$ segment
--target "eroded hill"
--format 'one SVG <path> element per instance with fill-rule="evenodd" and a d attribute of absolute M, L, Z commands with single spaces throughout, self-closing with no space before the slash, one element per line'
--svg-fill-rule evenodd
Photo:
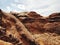
<path fill-rule="evenodd" d="M 60 13 L 54 13 L 50 15 L 50 16 L 46 18 L 42 16 L 41 15 L 36 13 L 37 12 L 30 11 L 32 12 L 28 12 L 16 13 L 12 12 L 8 13 L 4 12 L 5 11 L 0 10 L 0 38 L 1 42 L 0 40 L 1 43 L 0 44 L 5 45 L 60 45 Z"/>

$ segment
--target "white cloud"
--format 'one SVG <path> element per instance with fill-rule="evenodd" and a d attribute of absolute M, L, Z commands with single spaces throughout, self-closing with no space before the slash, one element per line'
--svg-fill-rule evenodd
<path fill-rule="evenodd" d="M 33 9 L 37 9 L 42 7 L 46 7 L 44 6 L 48 5 L 52 4 L 52 1 L 48 0 L 47 1 L 41 0 L 26 0 L 26 4 L 27 4 L 26 8 Z M 25 3 L 24 2 L 24 4 L 25 4 Z"/>
<path fill-rule="evenodd" d="M 20 4 L 16 6 L 20 9 L 21 9 L 25 10 L 25 6 L 21 4 Z"/>
<path fill-rule="evenodd" d="M 6 7 L 8 11 L 35 11 L 45 16 L 47 16 L 52 13 L 55 12 L 60 12 L 60 7 L 59 3 L 60 5 L 60 0 L 13 0 L 15 1 L 9 4 L 11 5 Z"/>
<path fill-rule="evenodd" d="M 14 0 L 14 2 L 19 2 L 19 0 Z"/>
<path fill-rule="evenodd" d="M 7 10 L 6 11 L 8 12 L 12 10 L 10 6 L 7 6 L 6 8 Z"/>
<path fill-rule="evenodd" d="M 60 3 L 58 3 L 59 1 L 58 0 L 54 0 L 52 1 L 52 0 L 47 0 L 47 1 L 46 0 L 44 1 L 44 0 L 41 0 L 41 1 L 38 0 L 34 2 L 34 1 L 32 1 L 32 5 L 31 4 L 29 6 L 31 6 L 32 8 L 30 8 L 28 7 L 29 9 L 28 10 L 30 9 L 30 10 L 33 10 L 45 16 L 47 16 L 50 15 L 51 13 L 58 12 L 58 11 L 60 12 L 60 8 L 59 8 L 60 6 L 59 6 Z M 40 2 L 42 2 L 40 3 Z M 27 9 L 26 10 L 27 10 Z"/>
<path fill-rule="evenodd" d="M 18 9 L 25 10 L 25 6 L 22 4 L 17 4 L 11 3 L 11 6 L 17 8 Z"/>

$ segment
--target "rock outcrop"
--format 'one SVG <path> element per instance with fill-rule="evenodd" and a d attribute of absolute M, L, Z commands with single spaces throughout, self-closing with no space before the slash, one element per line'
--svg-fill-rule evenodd
<path fill-rule="evenodd" d="M 60 13 L 54 13 L 50 15 L 48 19 L 50 22 L 60 22 Z"/>
<path fill-rule="evenodd" d="M 1 10 L 0 11 L 0 41 L 1 39 L 0 43 L 1 41 L 0 45 L 60 45 L 60 13 L 54 13 L 50 15 L 50 16 L 46 18 L 42 16 L 41 15 L 36 13 L 36 12 L 33 11 L 29 12 L 23 12 L 19 13 L 13 12 L 7 13 Z"/>

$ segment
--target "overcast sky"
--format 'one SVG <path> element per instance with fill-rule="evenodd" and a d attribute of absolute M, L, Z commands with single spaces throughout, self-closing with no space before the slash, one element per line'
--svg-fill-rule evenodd
<path fill-rule="evenodd" d="M 44 16 L 47 16 L 51 14 L 52 13 L 56 12 L 60 12 L 60 0 L 0 0 L 0 9 L 1 9 L 8 12 L 11 11 L 19 11 L 17 12 L 26 11 L 35 11 L 40 14 Z"/>

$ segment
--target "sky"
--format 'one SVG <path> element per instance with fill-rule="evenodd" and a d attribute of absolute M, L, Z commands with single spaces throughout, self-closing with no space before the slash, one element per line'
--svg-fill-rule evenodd
<path fill-rule="evenodd" d="M 0 0 L 0 9 L 1 9 L 7 12 L 14 11 L 15 12 L 19 12 L 30 11 L 34 11 L 42 15 L 43 16 L 48 16 L 53 13 L 58 12 L 60 12 L 60 0 Z"/>

